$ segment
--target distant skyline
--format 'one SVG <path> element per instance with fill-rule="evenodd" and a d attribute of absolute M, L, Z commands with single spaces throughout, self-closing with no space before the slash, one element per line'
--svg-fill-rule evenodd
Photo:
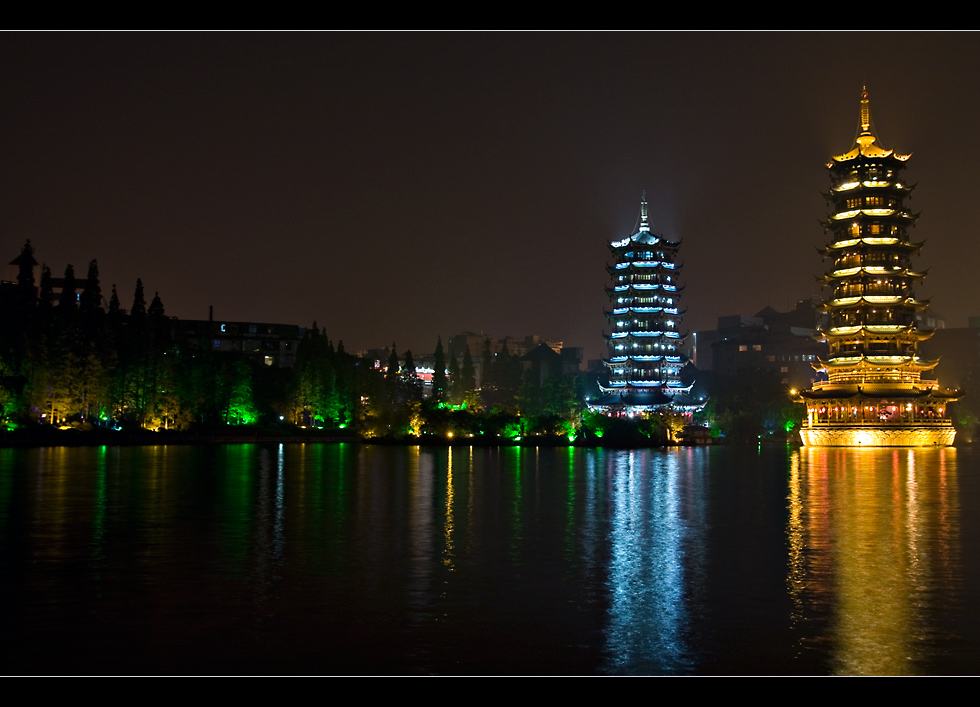
<path fill-rule="evenodd" d="M 466 329 L 498 336 L 536 334 L 586 348 L 587 358 L 603 355 L 607 243 L 633 232 L 642 190 L 647 190 L 654 231 L 681 243 L 686 330 L 709 329 L 722 314 L 753 314 L 768 305 L 784 311 L 818 290 L 828 158 L 854 144 L 861 86 L 867 85 L 880 144 L 912 155 L 906 174 L 918 186 L 909 205 L 921 214 L 912 239 L 928 241 L 914 264 L 929 274 L 917 291 L 953 327 L 980 313 L 974 198 L 977 187 L 980 36 L 970 33 L 9 33 L 1 36 L 2 223 L 6 264 L 29 238 L 57 278 L 69 262 L 81 276 L 96 257 L 107 297 L 114 282 L 127 308 L 138 276 L 150 297 L 158 290 L 169 315 L 192 319 L 216 318 L 321 325 L 350 351 L 398 342 L 398 351 L 431 352 L 436 342 Z"/>

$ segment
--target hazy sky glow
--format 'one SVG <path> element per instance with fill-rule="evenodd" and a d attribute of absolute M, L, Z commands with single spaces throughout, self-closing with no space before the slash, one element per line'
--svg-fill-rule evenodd
<path fill-rule="evenodd" d="M 81 276 L 91 257 L 99 260 L 105 292 L 114 281 L 128 307 L 136 277 L 161 295 L 169 315 L 204 319 L 213 303 L 216 318 L 322 325 L 351 350 L 391 343 L 422 353 L 432 351 L 436 338 L 469 329 L 499 336 L 538 333 L 601 355 L 608 241 L 628 235 L 637 221 L 640 191 L 647 189 L 654 230 L 682 242 L 687 330 L 710 328 L 719 314 L 754 313 L 768 304 L 783 310 L 816 291 L 828 157 L 854 144 L 861 86 L 867 83 L 880 144 L 913 154 L 906 175 L 917 188 L 909 205 L 922 214 L 912 239 L 928 241 L 915 265 L 930 272 L 920 291 L 953 327 L 980 313 L 976 275 L 977 189 L 980 35 L 894 33 L 780 34 L 661 33 L 557 34 L 71 34 L 6 34 L 1 37 L 2 223 L 7 263 L 28 237 L 58 277 L 69 262 Z"/>

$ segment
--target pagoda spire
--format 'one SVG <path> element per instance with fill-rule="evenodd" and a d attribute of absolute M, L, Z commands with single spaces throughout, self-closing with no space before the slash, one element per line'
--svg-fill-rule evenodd
<path fill-rule="evenodd" d="M 862 135 L 866 133 L 870 134 L 871 119 L 870 116 L 870 108 L 868 94 L 866 86 L 862 86 L 860 114 L 861 126 Z"/>
<path fill-rule="evenodd" d="M 861 131 L 856 139 L 856 143 L 859 147 L 862 153 L 871 156 L 866 154 L 867 150 L 874 144 L 877 138 L 872 131 L 871 124 L 870 103 L 866 86 L 862 86 L 860 112 L 860 125 Z M 880 146 L 875 146 L 880 151 Z"/>
<path fill-rule="evenodd" d="M 877 136 L 874 131 L 871 118 L 870 105 L 867 88 L 863 85 L 861 93 L 859 123 L 860 131 L 856 138 L 854 147 L 846 153 L 832 156 L 832 163 L 828 164 L 828 168 L 835 162 L 839 163 L 849 161 L 862 156 L 866 158 L 882 158 L 893 156 L 900 161 L 907 161 L 910 155 L 897 154 L 890 150 L 884 148 L 877 144 Z"/>
<path fill-rule="evenodd" d="M 650 230 L 648 215 L 648 208 L 646 191 L 642 190 L 641 203 L 640 218 L 639 231 L 641 232 L 645 231 L 649 232 Z"/>

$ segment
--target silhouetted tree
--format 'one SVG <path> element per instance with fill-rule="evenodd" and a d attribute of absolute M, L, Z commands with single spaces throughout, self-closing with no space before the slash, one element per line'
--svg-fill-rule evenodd
<path fill-rule="evenodd" d="M 15 261 L 18 265 L 17 286 L 17 300 L 22 312 L 28 313 L 34 309 L 36 294 L 35 288 L 34 267 L 38 264 L 34 257 L 34 249 L 28 238 L 23 247 L 21 253 Z"/>
<path fill-rule="evenodd" d="M 464 392 L 460 375 L 460 368 L 456 356 L 450 356 L 449 365 L 449 400 L 454 404 L 458 404 L 462 403 L 464 396 Z"/>
<path fill-rule="evenodd" d="M 142 281 L 138 277 L 135 288 L 133 304 L 130 310 L 130 316 L 135 319 L 142 319 L 146 314 L 146 307 L 144 293 L 144 289 Z"/>
<path fill-rule="evenodd" d="M 476 389 L 475 372 L 468 345 L 467 345 L 463 352 L 462 366 L 460 371 L 462 387 L 464 396 Z"/>
<path fill-rule="evenodd" d="M 63 316 L 69 316 L 75 312 L 77 299 L 76 290 L 76 284 L 73 267 L 70 263 L 66 268 L 64 275 L 62 289 L 59 299 L 58 308 Z"/>
<path fill-rule="evenodd" d="M 79 301 L 79 308 L 82 316 L 89 319 L 102 312 L 102 294 L 99 279 L 99 274 L 97 260 L 93 259 L 89 264 L 87 276 Z"/>
<path fill-rule="evenodd" d="M 113 317 L 118 317 L 121 313 L 120 304 L 115 283 L 112 286 L 112 291 L 108 307 L 108 314 Z"/>
<path fill-rule="evenodd" d="M 422 396 L 422 385 L 417 375 L 415 362 L 410 349 L 406 351 L 403 378 L 405 383 L 406 391 L 409 400 L 421 400 Z"/>
<path fill-rule="evenodd" d="M 440 335 L 437 339 L 437 344 L 434 355 L 433 389 L 432 394 L 433 399 L 438 402 L 442 402 L 445 400 L 447 389 L 445 357 Z"/>

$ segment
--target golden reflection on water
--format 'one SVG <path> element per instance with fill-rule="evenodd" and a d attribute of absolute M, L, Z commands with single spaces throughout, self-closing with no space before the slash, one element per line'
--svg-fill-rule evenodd
<path fill-rule="evenodd" d="M 444 525 L 443 529 L 444 545 L 442 562 L 445 567 L 451 571 L 454 569 L 454 543 L 453 539 L 454 529 L 454 495 L 452 462 L 453 452 L 453 446 L 448 446 L 447 451 L 448 458 L 447 462 Z"/>
<path fill-rule="evenodd" d="M 832 673 L 857 675 L 912 674 L 924 672 L 925 649 L 936 637 L 926 614 L 942 609 L 934 605 L 936 597 L 949 591 L 939 586 L 950 573 L 950 566 L 958 564 L 959 513 L 955 449 L 860 449 L 807 447 L 793 454 L 790 466 L 788 535 L 788 588 L 793 604 L 793 624 L 801 629 L 801 649 L 826 647 Z M 815 636 L 804 628 L 829 616 L 827 636 Z"/>

